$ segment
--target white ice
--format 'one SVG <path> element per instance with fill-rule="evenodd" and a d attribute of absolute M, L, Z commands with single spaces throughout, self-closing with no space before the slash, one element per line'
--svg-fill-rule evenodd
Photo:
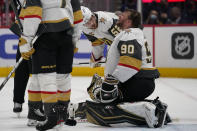
<path fill-rule="evenodd" d="M 78 123 L 76 126 L 72 127 L 64 125 L 59 131 L 197 131 L 197 79 L 191 79 L 169 78 L 160 78 L 156 80 L 156 88 L 153 94 L 149 98 L 153 99 L 158 95 L 162 101 L 168 104 L 168 111 L 173 120 L 173 122 L 163 128 L 152 129 L 144 127 L 127 126 L 111 127 L 104 127 L 98 126 L 88 123 Z M 17 118 L 16 114 L 12 112 L 13 106 L 13 78 L 11 78 L 5 86 L 0 92 L 0 131 L 35 131 L 35 128 L 26 126 L 27 120 L 27 92 L 25 98 L 26 102 L 23 105 L 23 110 L 21 114 L 21 118 Z M 72 77 L 72 88 L 71 101 L 76 102 L 80 102 L 84 101 L 89 98 L 86 92 L 86 88 L 90 85 L 91 77 Z M 0 85 L 4 79 L 5 78 L 0 78 Z"/>

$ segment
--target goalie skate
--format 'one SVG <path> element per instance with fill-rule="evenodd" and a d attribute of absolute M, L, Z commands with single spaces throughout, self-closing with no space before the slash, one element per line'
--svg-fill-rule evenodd
<path fill-rule="evenodd" d="M 165 122 L 166 116 L 167 112 L 166 114 L 167 110 L 167 104 L 162 103 L 159 99 L 158 101 L 159 97 L 155 98 L 157 99 L 154 99 L 152 103 L 156 106 L 156 109 L 155 114 L 158 118 L 158 122 L 155 126 L 155 128 L 161 127 L 162 128 Z"/>

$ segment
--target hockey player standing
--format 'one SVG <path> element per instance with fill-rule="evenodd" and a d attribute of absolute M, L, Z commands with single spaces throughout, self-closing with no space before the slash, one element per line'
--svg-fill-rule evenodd
<path fill-rule="evenodd" d="M 22 106 L 25 100 L 24 99 L 26 88 L 29 78 L 29 76 L 31 72 L 31 60 L 23 60 L 18 67 L 15 72 L 14 79 L 13 99 L 14 105 L 13 112 L 17 113 L 20 117 L 20 112 L 22 112 Z M 20 37 L 22 33 L 22 29 L 19 29 L 19 27 L 17 23 L 13 23 L 13 24 L 10 28 L 11 31 L 19 37 Z M 14 5 L 14 6 L 17 10 L 17 15 L 21 14 L 20 13 L 21 7 L 22 9 L 22 5 L 24 2 L 24 0 L 14 0 L 12 1 Z M 17 48 L 16 58 L 16 62 L 18 62 L 21 56 L 19 49 L 19 45 Z M 21 22 L 24 20 L 20 19 Z"/>
<path fill-rule="evenodd" d="M 108 126 L 112 124 L 122 123 L 126 122 L 137 125 L 146 125 L 151 128 L 162 127 L 164 123 L 166 117 L 166 113 L 167 105 L 163 104 L 157 99 L 150 101 L 145 101 L 145 99 L 152 94 L 155 88 L 155 79 L 159 77 L 159 73 L 157 69 L 152 66 L 152 58 L 147 42 L 145 42 L 143 31 L 139 28 L 141 24 L 141 17 L 140 13 L 134 10 L 127 10 L 119 16 L 118 26 L 119 25 L 123 31 L 118 34 L 115 38 L 108 52 L 107 60 L 105 68 L 105 77 L 103 81 L 99 76 L 95 75 L 94 76 L 91 84 L 87 90 L 92 100 L 97 102 L 91 102 L 87 101 L 86 104 L 85 109 L 87 120 L 91 123 L 99 125 Z"/>
<path fill-rule="evenodd" d="M 30 80 L 30 86 L 28 90 L 28 101 L 29 109 L 28 118 L 31 119 L 41 121 L 39 120 L 44 120 L 44 116 L 39 116 L 39 109 L 42 102 L 44 105 L 44 111 L 47 118 L 45 122 L 36 126 L 36 130 L 46 130 L 54 128 L 57 125 L 58 121 L 63 119 L 65 121 L 67 118 L 67 109 L 70 98 L 71 89 L 70 84 L 71 80 L 70 75 L 72 68 L 74 50 L 73 39 L 72 40 L 73 33 L 73 29 L 72 24 L 77 24 L 81 22 L 83 18 L 81 13 L 79 1 L 77 0 L 25 0 L 24 7 L 21 11 L 20 17 L 24 19 L 23 24 L 23 34 L 19 40 L 19 46 L 21 55 L 24 59 L 28 59 L 32 54 L 32 76 Z M 32 49 L 31 42 L 35 35 L 39 28 L 45 26 L 45 31 L 37 40 L 34 45 Z"/>

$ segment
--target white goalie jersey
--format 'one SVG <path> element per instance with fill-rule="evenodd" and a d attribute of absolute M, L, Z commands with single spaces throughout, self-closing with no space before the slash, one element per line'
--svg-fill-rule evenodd
<path fill-rule="evenodd" d="M 119 81 L 124 82 L 128 80 L 132 77 L 154 78 L 159 78 L 159 73 L 157 69 L 152 67 L 152 57 L 148 44 L 144 38 L 145 38 L 142 30 L 138 28 L 131 28 L 121 32 L 114 40 L 108 53 L 105 71 L 105 75 L 110 74 L 117 78 Z"/>
<path fill-rule="evenodd" d="M 92 54 L 95 60 L 95 61 L 103 56 L 103 52 L 105 44 L 110 45 L 111 45 L 112 42 L 115 36 L 120 33 L 120 28 L 116 25 L 117 19 L 118 21 L 118 16 L 113 13 L 109 12 L 99 11 L 94 13 L 97 19 L 98 25 L 99 26 L 95 29 L 90 29 L 85 27 L 84 26 L 82 30 L 84 34 L 85 34 L 89 41 L 91 41 L 92 45 Z"/>

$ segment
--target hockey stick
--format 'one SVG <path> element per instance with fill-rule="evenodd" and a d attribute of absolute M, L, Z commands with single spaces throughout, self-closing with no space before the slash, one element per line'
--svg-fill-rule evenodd
<path fill-rule="evenodd" d="M 11 0 L 11 3 L 10 3 L 15 15 L 16 19 L 18 22 L 19 29 L 21 30 L 22 33 L 23 27 L 19 17 L 17 10 L 16 5 L 15 5 L 13 0 Z"/>
<path fill-rule="evenodd" d="M 81 65 L 86 64 L 90 64 L 90 62 L 80 62 L 78 63 L 73 63 L 73 65 Z M 105 61 L 103 62 L 97 62 L 101 64 L 106 63 Z"/>
<path fill-rule="evenodd" d="M 15 65 L 13 69 L 8 75 L 5 79 L 0 86 L 0 91 L 2 89 L 12 75 L 18 67 L 22 61 L 24 59 L 20 58 L 19 60 Z M 21 33 L 22 31 L 22 24 L 19 17 L 16 6 L 13 0 L 11 0 L 11 6 L 15 14 L 17 22 L 18 20 L 18 25 Z"/>
<path fill-rule="evenodd" d="M 21 63 L 22 63 L 23 59 L 22 56 L 17 63 L 15 65 L 12 70 L 5 79 L 0 86 L 0 92 L 5 85 L 12 75 L 16 70 Z M 32 46 L 40 35 L 36 35 L 32 41 L 31 45 L 32 43 Z"/>
<path fill-rule="evenodd" d="M 16 70 L 21 63 L 22 63 L 23 59 L 22 57 L 21 57 L 18 62 L 17 62 L 12 70 L 5 79 L 0 86 L 0 92 L 5 85 L 12 75 Z M 41 30 L 40 33 L 37 34 L 34 38 L 31 43 L 33 45 L 39 36 L 43 33 L 46 28 L 44 25 L 42 30 L 41 28 L 42 32 Z"/>

